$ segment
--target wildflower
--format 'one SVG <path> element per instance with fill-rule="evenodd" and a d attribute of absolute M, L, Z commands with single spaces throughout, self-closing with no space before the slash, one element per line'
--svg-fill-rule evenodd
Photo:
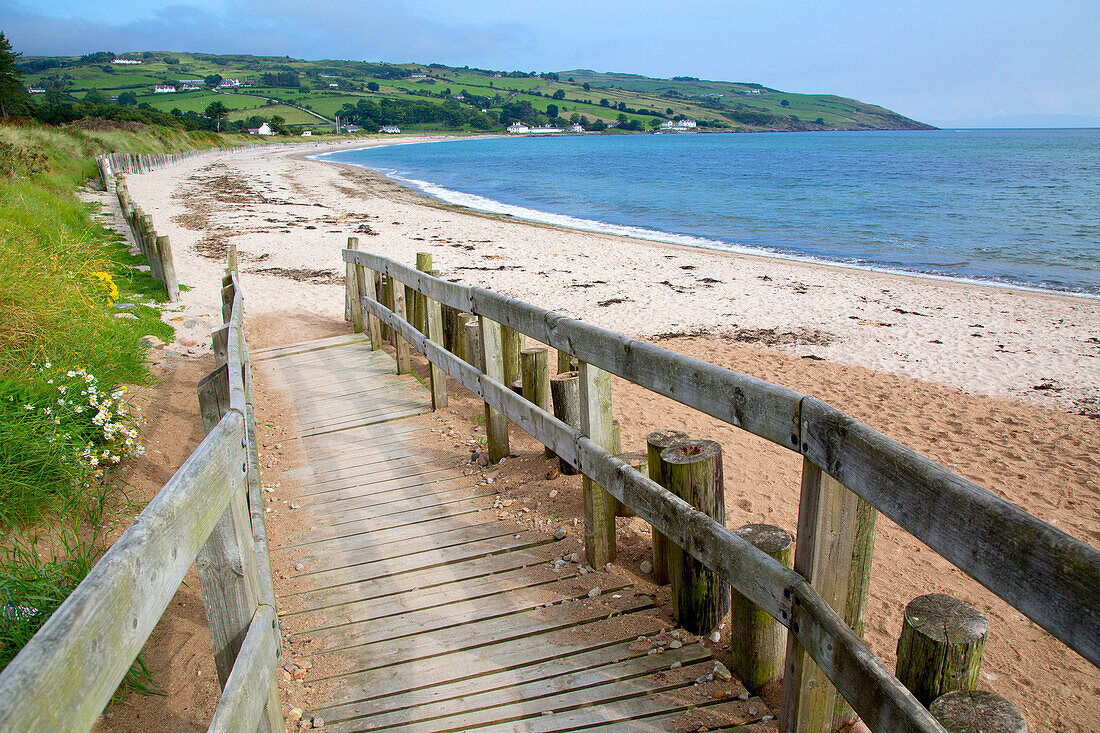
<path fill-rule="evenodd" d="M 24 407 L 24 410 L 30 411 L 34 409 L 34 406 L 30 404 L 24 404 L 23 409 Z"/>

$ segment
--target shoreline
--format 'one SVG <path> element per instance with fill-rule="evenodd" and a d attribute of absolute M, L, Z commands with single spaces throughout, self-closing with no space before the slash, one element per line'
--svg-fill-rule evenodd
<path fill-rule="evenodd" d="M 373 145 L 353 146 L 325 152 L 304 154 L 303 159 L 327 164 L 352 167 L 379 175 L 405 188 L 411 193 L 426 199 L 471 212 L 501 216 L 535 225 L 548 226 L 568 230 L 628 238 L 649 243 L 668 244 L 744 256 L 769 258 L 812 265 L 961 284 L 1100 301 L 1100 293 L 1051 288 L 1020 283 L 915 270 L 870 263 L 858 263 L 781 251 L 656 229 L 647 229 L 643 226 L 617 224 L 556 213 L 518 204 L 511 204 L 474 194 L 447 188 L 433 182 L 402 178 L 363 164 L 329 160 L 324 156 L 336 153 L 399 145 L 428 144 L 476 139 L 506 138 L 508 136 L 496 134 L 481 136 L 453 136 L 430 140 L 385 140 Z M 474 203 L 453 201 L 427 190 L 426 185 L 498 208 L 481 208 Z"/>

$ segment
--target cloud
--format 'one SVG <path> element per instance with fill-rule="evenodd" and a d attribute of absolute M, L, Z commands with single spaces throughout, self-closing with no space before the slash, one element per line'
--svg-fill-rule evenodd
<path fill-rule="evenodd" d="M 524 29 L 512 23 L 444 21 L 377 0 L 352 0 L 335 5 L 285 0 L 237 0 L 214 8 L 172 5 L 152 10 L 148 15 L 118 24 L 76 16 L 56 17 L 9 2 L 0 2 L 0 16 L 5 17 L 3 29 L 16 48 L 28 55 L 77 55 L 99 50 L 124 51 L 142 50 L 195 51 L 214 53 L 246 53 L 307 58 L 331 58 L 400 61 L 419 60 L 468 64 L 477 59 L 509 56 L 531 41 Z"/>

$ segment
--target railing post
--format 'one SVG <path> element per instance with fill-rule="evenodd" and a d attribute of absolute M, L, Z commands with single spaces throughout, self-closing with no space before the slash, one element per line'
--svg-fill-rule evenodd
<path fill-rule="evenodd" d="M 381 324 L 379 320 L 372 312 L 367 315 L 366 328 L 370 337 L 371 345 L 373 350 L 380 350 L 382 341 L 381 332 Z M 378 295 L 376 290 L 377 278 L 377 273 L 373 271 L 365 271 L 365 277 L 362 282 L 363 286 L 363 290 L 360 294 L 362 298 L 378 301 Z M 360 307 L 362 313 L 362 305 Z"/>
<path fill-rule="evenodd" d="M 347 309 L 346 318 L 352 322 L 354 333 L 360 333 L 364 331 L 362 307 L 360 299 L 363 290 L 361 283 L 363 279 L 360 266 L 350 262 L 346 262 L 345 288 Z M 358 237 L 347 237 L 347 250 L 358 250 Z"/>
<path fill-rule="evenodd" d="M 571 371 L 559 372 L 550 381 L 550 389 L 554 416 L 570 427 L 581 431 L 581 425 L 579 391 L 579 377 L 577 372 Z M 559 470 L 564 475 L 576 475 L 580 471 L 563 458 L 559 457 Z"/>
<path fill-rule="evenodd" d="M 447 375 L 441 367 L 434 363 L 430 362 L 430 387 L 433 410 L 438 410 L 448 405 L 446 381 Z M 428 339 L 438 345 L 443 346 L 443 326 L 441 305 L 437 300 L 427 299 L 425 301 Z"/>
<path fill-rule="evenodd" d="M 548 350 L 544 346 L 518 351 L 522 381 L 522 396 L 548 414 L 551 410 L 550 387 L 548 365 Z M 545 457 L 551 458 L 556 455 L 550 447 L 544 447 Z M 507 368 L 507 357 L 504 364 Z M 519 333 L 508 329 L 512 333 Z"/>
<path fill-rule="evenodd" d="M 157 249 L 160 256 L 163 275 L 169 302 L 177 302 L 179 299 L 179 287 L 175 272 L 170 240 L 168 236 L 161 236 L 157 238 Z"/>
<path fill-rule="evenodd" d="M 585 530 L 585 553 L 587 564 L 598 569 L 616 559 L 615 499 L 585 474 L 582 481 Z M 609 450 L 612 446 L 612 406 L 610 374 L 584 362 L 579 363 L 579 397 L 581 424 L 581 432 L 597 444 Z"/>
<path fill-rule="evenodd" d="M 414 291 L 413 296 L 413 316 L 412 321 L 415 328 L 422 333 L 427 334 L 428 330 L 426 296 L 418 291 Z M 416 255 L 416 269 L 422 272 L 429 273 L 432 269 L 432 254 L 427 252 L 418 252 Z"/>
<path fill-rule="evenodd" d="M 794 567 L 858 635 L 862 636 L 877 517 L 877 511 L 808 459 L 804 458 Z M 798 643 L 795 634 L 789 634 L 784 676 L 781 730 L 786 733 L 835 730 L 850 716 L 850 709 L 823 673 Z M 791 628 L 799 622 L 799 609 L 796 605 L 791 614 Z"/>
<path fill-rule="evenodd" d="M 968 691 L 976 689 L 989 625 L 984 615 L 973 606 L 945 594 L 936 593 L 917 597 L 907 605 L 903 614 L 902 629 L 897 648 L 896 676 L 922 704 L 929 705 L 940 696 L 957 690 Z"/>
<path fill-rule="evenodd" d="M 689 439 L 688 433 L 676 430 L 653 431 L 647 435 L 647 466 L 649 478 L 667 489 L 667 481 L 663 471 L 660 457 L 663 450 L 675 444 Z M 668 564 L 669 542 L 666 536 L 651 526 L 651 537 L 653 572 L 653 581 L 658 585 L 667 585 L 669 581 L 669 571 Z"/>
<path fill-rule="evenodd" d="M 404 374 L 409 372 L 411 368 L 409 345 L 407 341 L 394 330 L 394 339 L 395 355 L 398 374 Z M 405 285 L 400 281 L 391 277 L 390 281 L 393 300 L 393 311 L 403 319 L 406 315 L 406 308 Z"/>
<path fill-rule="evenodd" d="M 786 628 L 738 592 L 734 590 L 731 594 L 731 670 L 743 683 L 750 692 L 760 694 L 766 689 L 773 689 L 782 678 L 787 633 Z M 734 532 L 761 551 L 790 568 L 792 560 L 792 538 L 788 532 L 777 526 L 764 524 L 748 524 Z"/>
<path fill-rule="evenodd" d="M 484 365 L 482 370 L 490 378 L 503 384 L 504 378 L 504 368 L 501 344 L 501 328 L 499 324 L 479 315 L 479 332 Z M 485 402 L 486 431 L 488 440 L 488 453 L 490 462 L 495 464 L 510 454 L 507 420 L 501 412 Z"/>
<path fill-rule="evenodd" d="M 381 275 L 380 280 L 380 303 L 391 312 L 395 312 L 393 294 L 393 278 L 388 275 Z M 381 324 L 381 335 L 382 339 L 388 341 L 396 347 L 396 331 L 385 324 Z"/>

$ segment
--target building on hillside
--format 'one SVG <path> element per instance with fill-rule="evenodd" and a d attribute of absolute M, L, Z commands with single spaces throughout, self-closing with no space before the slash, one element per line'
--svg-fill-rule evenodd
<path fill-rule="evenodd" d="M 203 88 L 198 84 L 191 83 L 187 83 L 179 86 L 179 91 L 197 91 Z"/>
<path fill-rule="evenodd" d="M 165 93 L 175 93 L 177 90 L 175 86 L 169 85 L 155 85 L 153 92 L 158 94 Z"/>
<path fill-rule="evenodd" d="M 204 79 L 178 79 L 177 82 L 180 85 L 190 84 L 201 85 L 204 83 Z"/>
<path fill-rule="evenodd" d="M 126 59 L 115 59 L 110 63 L 120 65 L 138 65 L 142 64 L 142 60 Z"/>
<path fill-rule="evenodd" d="M 233 88 L 241 86 L 240 80 L 236 78 L 223 78 L 221 82 L 219 83 L 218 88 Z"/>
<path fill-rule="evenodd" d="M 512 133 L 527 133 L 532 129 L 527 126 L 520 123 L 514 123 L 507 127 L 507 132 Z"/>
<path fill-rule="evenodd" d="M 301 133 L 302 138 L 303 137 L 308 137 L 312 136 L 312 131 L 310 130 L 306 130 Z"/>
<path fill-rule="evenodd" d="M 31 94 L 43 94 L 46 90 L 43 88 L 35 87 L 27 88 L 27 92 Z"/>
<path fill-rule="evenodd" d="M 395 125 L 387 125 L 380 128 L 378 132 L 380 133 L 395 134 L 400 134 L 401 132 L 400 128 Z"/>
<path fill-rule="evenodd" d="M 529 133 L 534 134 L 543 134 L 558 133 L 563 132 L 561 128 L 550 126 L 545 126 L 541 127 L 533 127 L 529 129 Z"/>
<path fill-rule="evenodd" d="M 339 131 L 347 133 L 356 133 L 362 130 L 360 126 L 353 124 L 344 124 L 346 125 L 341 125 Z"/>
<path fill-rule="evenodd" d="M 674 121 L 668 120 L 662 122 L 660 128 L 663 130 L 669 130 L 674 131 L 681 130 L 694 129 L 698 126 L 695 120 L 687 118 L 682 118 Z"/>
<path fill-rule="evenodd" d="M 260 127 L 256 128 L 252 128 L 248 129 L 249 134 L 266 135 L 271 135 L 275 134 L 268 123 L 264 122 Z"/>
<path fill-rule="evenodd" d="M 578 133 L 585 132 L 585 128 L 579 124 L 574 124 L 570 126 L 569 131 L 574 133 Z"/>
<path fill-rule="evenodd" d="M 412 73 L 411 75 L 410 73 L 410 78 L 415 79 L 422 79 L 427 78 L 427 75 L 423 73 Z"/>
<path fill-rule="evenodd" d="M 336 83 L 330 83 L 327 85 L 331 88 L 338 88 L 340 84 Z"/>

